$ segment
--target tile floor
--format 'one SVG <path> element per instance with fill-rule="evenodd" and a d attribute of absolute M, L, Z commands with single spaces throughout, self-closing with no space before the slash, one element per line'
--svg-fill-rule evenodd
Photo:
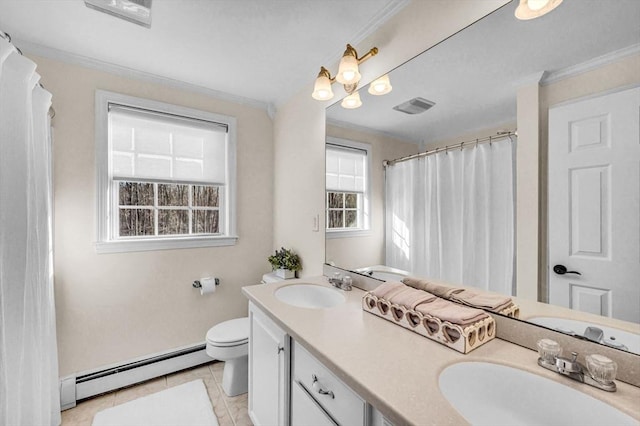
<path fill-rule="evenodd" d="M 234 397 L 227 397 L 221 387 L 224 362 L 214 362 L 176 373 L 157 378 L 137 385 L 92 398 L 79 403 L 76 407 L 62 412 L 62 426 L 90 426 L 96 413 L 104 409 L 168 388 L 194 380 L 202 379 L 206 387 L 216 416 L 220 426 L 253 426 L 248 415 L 247 394 Z"/>

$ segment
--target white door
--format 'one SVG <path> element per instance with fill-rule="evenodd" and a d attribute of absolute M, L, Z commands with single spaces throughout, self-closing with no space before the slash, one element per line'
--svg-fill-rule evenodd
<path fill-rule="evenodd" d="M 289 341 L 287 334 L 282 330 L 262 312 L 251 303 L 249 312 L 250 324 L 249 347 L 249 385 L 248 406 L 250 418 L 256 426 L 287 425 L 288 391 Z"/>
<path fill-rule="evenodd" d="M 634 322 L 640 322 L 640 124 L 640 88 L 634 88 L 553 108 L 549 112 L 549 294 L 550 303 L 596 314 Z"/>

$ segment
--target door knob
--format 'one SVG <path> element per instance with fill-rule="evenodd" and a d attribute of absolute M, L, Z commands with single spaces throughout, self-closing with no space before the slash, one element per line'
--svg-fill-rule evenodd
<path fill-rule="evenodd" d="M 577 271 L 568 271 L 566 267 L 563 265 L 556 265 L 553 267 L 553 271 L 557 274 L 559 275 L 572 274 L 581 275 L 581 273 Z"/>

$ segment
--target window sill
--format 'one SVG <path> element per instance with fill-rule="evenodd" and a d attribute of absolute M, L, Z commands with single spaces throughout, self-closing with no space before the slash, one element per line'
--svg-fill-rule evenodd
<path fill-rule="evenodd" d="M 114 241 L 103 241 L 95 243 L 96 252 L 100 254 L 149 251 L 194 248 L 229 246 L 236 245 L 238 238 L 237 236 L 225 236 L 221 237 L 189 237 L 165 239 L 124 240 Z"/>
<path fill-rule="evenodd" d="M 348 238 L 353 237 L 364 237 L 372 235 L 371 231 L 366 229 L 359 229 L 357 230 L 326 230 L 325 234 L 325 238 L 328 239 Z"/>

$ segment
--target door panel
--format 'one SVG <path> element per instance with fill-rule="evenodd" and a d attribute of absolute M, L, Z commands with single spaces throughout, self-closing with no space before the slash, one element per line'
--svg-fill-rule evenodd
<path fill-rule="evenodd" d="M 550 303 L 597 314 L 634 322 L 640 322 L 640 214 L 640 88 L 634 88 L 552 108 L 549 112 L 549 298 Z M 557 274 L 551 269 L 555 265 L 564 265 L 570 271 L 576 271 L 582 274 Z"/>
<path fill-rule="evenodd" d="M 571 255 L 602 257 L 608 257 L 609 225 L 610 197 L 608 196 L 609 166 L 594 166 L 596 167 L 583 168 L 570 170 L 570 209 L 571 231 L 570 237 Z"/>

